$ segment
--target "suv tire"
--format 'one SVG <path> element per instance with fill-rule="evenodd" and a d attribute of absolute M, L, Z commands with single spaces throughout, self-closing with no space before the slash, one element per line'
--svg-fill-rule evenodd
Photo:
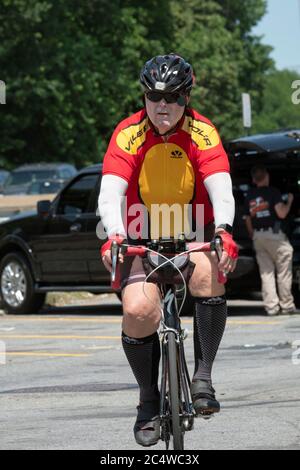
<path fill-rule="evenodd" d="M 38 312 L 44 303 L 46 294 L 42 293 L 36 293 L 34 290 L 34 280 L 28 263 L 25 257 L 18 252 L 13 252 L 4 256 L 0 264 L 0 291 L 2 308 L 4 309 L 7 314 L 29 314 Z"/>

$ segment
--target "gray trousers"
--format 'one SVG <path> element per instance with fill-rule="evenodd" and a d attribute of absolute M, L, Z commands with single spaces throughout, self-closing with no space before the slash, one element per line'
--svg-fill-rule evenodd
<path fill-rule="evenodd" d="M 292 287 L 292 268 L 293 248 L 285 234 L 280 231 L 277 235 L 270 231 L 255 231 L 253 239 L 257 262 L 259 267 L 262 284 L 262 291 L 264 306 L 267 312 L 271 314 L 277 312 L 281 309 L 284 311 L 295 308 L 294 301 L 291 291 Z M 277 277 L 277 287 L 276 284 L 276 275 Z"/>

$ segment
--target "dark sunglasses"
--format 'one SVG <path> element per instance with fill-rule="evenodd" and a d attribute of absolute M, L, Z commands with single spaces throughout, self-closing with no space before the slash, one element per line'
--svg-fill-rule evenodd
<path fill-rule="evenodd" d="M 164 93 L 152 91 L 146 93 L 146 96 L 150 101 L 154 102 L 158 102 L 162 100 L 163 99 L 169 104 L 173 103 L 177 103 L 178 105 L 183 106 L 186 104 L 185 96 L 179 93 Z"/>

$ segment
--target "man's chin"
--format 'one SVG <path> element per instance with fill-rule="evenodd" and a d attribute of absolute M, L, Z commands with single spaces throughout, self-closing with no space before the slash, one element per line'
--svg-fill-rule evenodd
<path fill-rule="evenodd" d="M 162 120 L 158 122 L 157 121 L 157 126 L 160 130 L 160 133 L 164 133 L 168 131 L 168 130 L 172 128 L 172 125 L 170 121 L 168 120 Z"/>

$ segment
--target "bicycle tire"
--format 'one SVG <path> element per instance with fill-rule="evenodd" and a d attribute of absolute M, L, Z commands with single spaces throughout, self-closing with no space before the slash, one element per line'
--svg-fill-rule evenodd
<path fill-rule="evenodd" d="M 173 446 L 174 450 L 184 450 L 184 441 L 183 436 L 184 434 L 181 427 L 180 416 L 180 410 L 179 387 L 179 380 L 177 362 L 177 347 L 174 333 L 168 333 L 168 366 L 169 388 L 169 396 L 171 408 L 172 431 L 173 439 Z"/>

